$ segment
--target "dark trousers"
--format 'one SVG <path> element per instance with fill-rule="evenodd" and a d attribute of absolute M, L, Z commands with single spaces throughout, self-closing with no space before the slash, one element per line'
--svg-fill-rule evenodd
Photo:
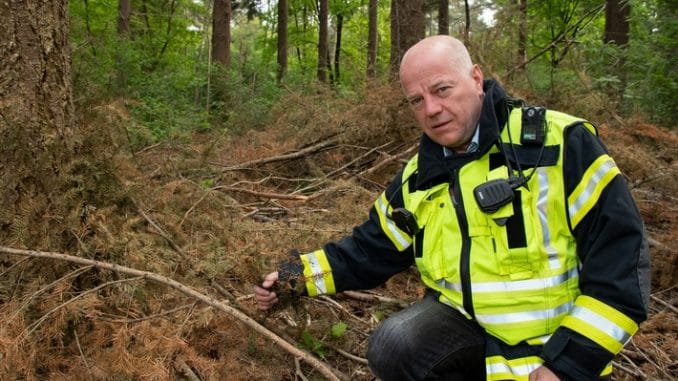
<path fill-rule="evenodd" d="M 451 381 L 462 380 L 466 381 L 485 380 L 485 339 L 483 330 L 474 322 L 467 319 L 458 311 L 437 301 L 437 293 L 430 292 L 420 301 L 390 317 L 381 323 L 370 337 L 367 354 L 370 370 L 383 381 L 412 380 L 444 380 Z"/>

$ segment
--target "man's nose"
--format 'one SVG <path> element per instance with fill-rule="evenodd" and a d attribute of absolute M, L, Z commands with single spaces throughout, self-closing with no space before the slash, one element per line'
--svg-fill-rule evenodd
<path fill-rule="evenodd" d="M 425 97 L 424 100 L 424 106 L 426 114 L 426 116 L 434 116 L 441 112 L 442 111 L 442 107 L 439 101 L 433 97 Z"/>

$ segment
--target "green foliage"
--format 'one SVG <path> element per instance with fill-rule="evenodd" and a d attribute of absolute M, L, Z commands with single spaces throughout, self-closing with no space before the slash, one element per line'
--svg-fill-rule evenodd
<path fill-rule="evenodd" d="M 276 43 L 277 3 L 248 2 L 234 10 L 231 31 L 231 65 L 228 69 L 209 63 L 209 43 L 211 35 L 211 3 L 206 1 L 180 0 L 172 2 L 153 0 L 133 4 L 129 35 L 117 32 L 117 1 L 109 0 L 103 2 L 70 2 L 73 76 L 77 104 L 82 107 L 109 102 L 117 98 L 124 98 L 133 119 L 126 129 L 133 145 L 146 145 L 158 140 L 182 138 L 194 131 L 215 128 L 231 133 L 266 127 L 274 121 L 272 113 L 282 94 L 291 90 L 316 88 L 317 42 L 318 24 L 316 3 L 308 0 L 289 0 L 288 70 L 281 88 L 275 82 L 277 48 Z M 675 36 L 678 32 L 676 10 L 668 0 L 632 1 L 631 42 L 625 49 L 601 43 L 605 21 L 600 2 L 592 0 L 549 0 L 528 3 L 527 58 L 533 58 L 524 73 L 512 74 L 507 84 L 549 103 L 566 94 L 594 92 L 628 113 L 642 112 L 658 123 L 674 126 L 677 116 L 675 102 L 678 87 Z M 515 72 L 519 10 L 512 1 L 478 1 L 471 7 L 472 29 L 471 53 L 489 76 L 503 77 L 506 73 Z M 368 18 L 367 1 L 335 0 L 330 2 L 330 62 L 334 65 L 337 13 L 344 16 L 339 79 L 332 68 L 333 82 L 331 96 L 352 98 L 361 93 L 365 83 Z M 378 10 L 378 47 L 377 70 L 382 81 L 388 78 L 390 31 L 389 2 L 381 1 Z M 464 23 L 464 7 L 451 3 L 450 22 L 453 35 Z M 495 25 L 486 25 L 479 16 L 490 7 L 497 11 Z M 431 7 L 429 33 L 435 33 L 435 7 Z M 569 37 L 554 42 L 564 32 Z"/>
<path fill-rule="evenodd" d="M 325 348 L 322 342 L 314 337 L 308 330 L 304 330 L 301 335 L 301 344 L 303 348 L 315 354 L 321 358 L 325 359 Z"/>
<path fill-rule="evenodd" d="M 678 59 L 675 54 L 678 49 L 678 9 L 675 5 L 675 1 L 667 0 L 647 0 L 633 2 L 631 40 L 629 44 L 627 61 L 625 68 L 628 75 L 628 85 L 624 93 L 626 104 L 631 110 L 635 107 L 643 111 L 653 121 L 672 127 L 678 125 L 678 111 L 675 100 L 678 96 Z"/>
<path fill-rule="evenodd" d="M 333 325 L 332 326 L 330 332 L 332 337 L 337 338 L 339 338 L 343 336 L 347 329 L 347 324 L 343 322 L 340 322 Z"/>

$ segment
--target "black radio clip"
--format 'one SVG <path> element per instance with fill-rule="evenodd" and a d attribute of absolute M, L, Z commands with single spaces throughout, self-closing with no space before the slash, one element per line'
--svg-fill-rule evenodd
<path fill-rule="evenodd" d="M 495 212 L 503 206 L 513 201 L 514 197 L 514 188 L 517 182 L 516 179 L 495 179 L 479 185 L 474 189 L 474 194 L 477 204 L 483 212 L 490 214 Z"/>
<path fill-rule="evenodd" d="M 521 144 L 526 145 L 543 145 L 545 140 L 546 127 L 545 122 L 545 115 L 546 109 L 542 107 L 528 106 L 522 108 Z"/>

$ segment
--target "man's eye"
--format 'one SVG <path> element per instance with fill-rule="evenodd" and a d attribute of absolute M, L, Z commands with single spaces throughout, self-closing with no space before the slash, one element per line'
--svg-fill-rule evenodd
<path fill-rule="evenodd" d="M 445 95 L 448 94 L 451 88 L 450 86 L 444 86 L 436 89 L 437 94 L 441 95 Z"/>
<path fill-rule="evenodd" d="M 416 107 L 422 104 L 422 98 L 420 97 L 415 97 L 417 98 L 412 98 L 408 100 L 409 105 L 412 107 Z"/>

